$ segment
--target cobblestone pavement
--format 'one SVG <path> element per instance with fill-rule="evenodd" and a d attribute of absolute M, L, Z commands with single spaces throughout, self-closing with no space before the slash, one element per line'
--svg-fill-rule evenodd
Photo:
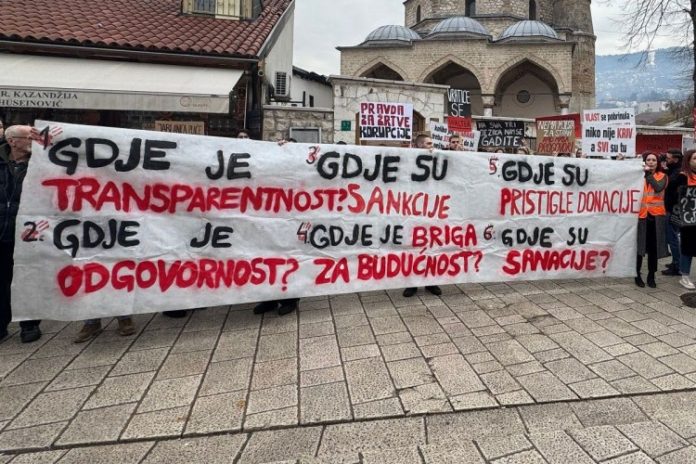
<path fill-rule="evenodd" d="M 123 462 L 161 462 L 178 453 L 214 453 L 225 462 L 261 462 L 319 456 L 318 462 L 446 462 L 555 463 L 610 462 L 614 464 L 651 462 L 696 463 L 696 418 L 695 393 L 664 393 L 696 388 L 696 310 L 681 306 L 677 280 L 662 278 L 656 290 L 635 288 L 631 279 L 576 280 L 444 287 L 442 298 L 422 293 L 408 300 L 395 291 L 303 299 L 299 314 L 255 316 L 248 305 L 198 310 L 180 321 L 155 315 L 135 317 L 140 333 L 126 338 L 116 335 L 114 320 L 98 338 L 85 346 L 71 343 L 81 324 L 44 321 L 45 335 L 39 343 L 20 345 L 17 334 L 0 344 L 0 453 L 0 464 L 22 452 L 51 450 L 44 453 L 19 455 L 11 462 L 99 462 L 88 453 L 117 453 Z M 106 448 L 85 448 L 97 444 L 111 444 Z"/>

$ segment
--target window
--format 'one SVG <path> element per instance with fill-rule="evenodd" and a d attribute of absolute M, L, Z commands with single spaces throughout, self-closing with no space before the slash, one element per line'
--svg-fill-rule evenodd
<path fill-rule="evenodd" d="M 285 72 L 276 72 L 275 77 L 274 96 L 286 97 L 289 95 L 288 74 Z"/>
<path fill-rule="evenodd" d="M 290 127 L 290 138 L 294 138 L 297 142 L 302 143 L 321 143 L 321 128 L 300 128 Z"/>
<path fill-rule="evenodd" d="M 471 17 L 476 15 L 476 0 L 468 0 L 466 1 L 465 12 L 465 16 Z"/>
<path fill-rule="evenodd" d="M 536 1 L 534 0 L 530 0 L 529 3 L 529 19 L 532 20 L 537 20 L 537 10 Z"/>
<path fill-rule="evenodd" d="M 309 105 L 310 107 L 314 107 L 315 106 L 315 102 L 314 97 L 315 96 L 311 95 L 309 97 Z"/>
<path fill-rule="evenodd" d="M 416 11 L 416 23 L 419 23 L 421 20 L 421 7 L 422 6 L 418 5 Z"/>
<path fill-rule="evenodd" d="M 193 0 L 193 4 L 192 8 L 194 13 L 212 14 L 216 14 L 216 0 Z"/>

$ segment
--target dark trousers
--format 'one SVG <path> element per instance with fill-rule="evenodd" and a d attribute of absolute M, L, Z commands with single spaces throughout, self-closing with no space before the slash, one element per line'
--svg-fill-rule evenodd
<path fill-rule="evenodd" d="M 14 242 L 0 242 L 0 332 L 6 330 L 12 318 L 11 305 L 11 284 L 13 276 L 13 260 Z M 19 327 L 26 328 L 30 328 L 38 325 L 40 321 L 21 321 Z"/>
<path fill-rule="evenodd" d="M 671 264 L 674 269 L 679 269 L 680 261 L 680 251 L 679 234 L 680 232 L 678 227 L 671 223 L 670 218 L 672 213 L 667 213 L 666 220 L 666 238 L 672 258 L 672 262 Z"/>
<path fill-rule="evenodd" d="M 646 229 L 646 253 L 648 257 L 648 272 L 654 274 L 657 270 L 657 266 L 658 262 L 657 255 L 656 223 L 654 217 L 650 216 L 647 218 Z M 636 268 L 637 275 L 640 275 L 643 261 L 643 255 L 637 255 Z"/>

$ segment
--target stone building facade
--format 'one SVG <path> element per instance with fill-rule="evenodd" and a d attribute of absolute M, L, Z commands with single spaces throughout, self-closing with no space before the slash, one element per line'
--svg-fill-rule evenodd
<path fill-rule="evenodd" d="M 591 0 L 405 0 L 405 26 L 384 26 L 372 32 L 362 44 L 341 48 L 341 77 L 377 79 L 387 81 L 407 82 L 412 85 L 432 84 L 469 90 L 472 94 L 472 115 L 527 118 L 560 113 L 576 112 L 595 106 L 595 39 L 590 8 Z M 340 108 L 335 89 L 335 109 Z"/>

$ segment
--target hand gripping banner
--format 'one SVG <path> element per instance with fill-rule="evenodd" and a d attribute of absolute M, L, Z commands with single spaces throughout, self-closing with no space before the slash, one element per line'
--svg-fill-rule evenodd
<path fill-rule="evenodd" d="M 14 277 L 12 291 L 14 320 L 37 319 L 72 320 L 277 299 L 442 284 L 630 276 L 635 268 L 637 216 L 644 181 L 639 163 L 532 156 L 434 151 L 383 147 L 286 144 L 65 124 L 37 121 L 41 135 L 34 143 L 17 222 Z"/>

